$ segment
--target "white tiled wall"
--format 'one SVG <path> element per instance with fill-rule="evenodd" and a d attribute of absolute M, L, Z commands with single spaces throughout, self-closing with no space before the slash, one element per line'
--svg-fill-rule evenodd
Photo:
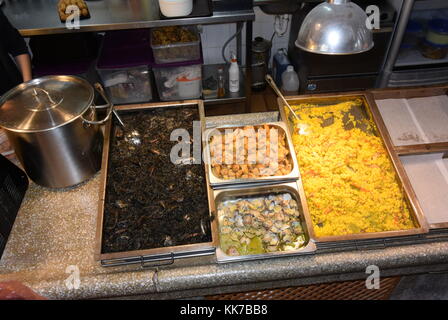
<path fill-rule="evenodd" d="M 204 25 L 202 33 L 202 42 L 204 57 L 204 63 L 207 64 L 224 63 L 221 52 L 224 43 L 236 32 L 236 24 L 221 24 L 217 25 Z M 274 31 L 274 24 L 275 16 L 264 14 L 257 6 L 254 9 L 256 15 L 256 19 L 253 24 L 253 38 L 260 36 L 267 40 L 270 40 Z M 290 24 L 289 22 L 287 31 L 282 38 L 275 36 L 273 42 L 271 56 L 280 48 L 287 48 L 289 39 L 289 32 Z M 236 38 L 226 47 L 226 57 L 230 59 L 230 51 L 236 52 Z M 245 31 L 244 27 L 242 31 L 243 37 L 243 59 L 242 63 L 245 64 L 245 52 L 246 48 Z"/>

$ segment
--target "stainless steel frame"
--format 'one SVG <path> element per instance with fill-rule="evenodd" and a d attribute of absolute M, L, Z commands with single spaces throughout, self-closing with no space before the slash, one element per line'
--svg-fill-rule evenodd
<path fill-rule="evenodd" d="M 227 180 L 217 177 L 213 172 L 211 165 L 211 156 L 209 152 L 209 138 L 213 131 L 218 130 L 242 128 L 244 124 L 236 126 L 230 125 L 226 125 L 208 129 L 204 132 L 203 141 L 203 145 L 205 145 L 204 154 L 206 161 L 206 166 L 208 173 L 208 180 L 211 187 L 215 189 L 224 188 L 231 186 L 244 185 L 251 185 L 255 183 L 265 183 L 271 184 L 289 181 L 293 181 L 297 180 L 299 176 L 297 160 L 294 154 L 294 150 L 289 131 L 285 124 L 281 122 L 271 122 L 269 123 L 258 124 L 261 125 L 267 125 L 279 128 L 285 132 L 286 141 L 289 152 L 289 158 L 292 165 L 292 170 L 288 175 L 280 176 L 272 176 L 249 179 L 231 179 Z"/>
<path fill-rule="evenodd" d="M 312 231 L 312 234 L 317 244 L 322 243 L 329 243 L 339 241 L 347 241 L 386 238 L 419 235 L 428 232 L 428 226 L 417 198 L 409 179 L 399 158 L 393 147 L 391 139 L 374 100 L 372 96 L 365 92 L 351 92 L 349 93 L 336 95 L 332 94 L 294 96 L 285 98 L 291 105 L 301 103 L 317 104 L 322 103 L 335 103 L 360 98 L 364 101 L 365 110 L 373 121 L 388 153 L 403 189 L 409 206 L 418 227 L 408 230 L 389 231 L 369 233 L 362 233 L 338 236 L 334 236 L 316 237 Z M 290 123 L 287 118 L 282 100 L 278 99 L 279 110 L 283 121 L 288 124 L 291 131 Z M 306 196 L 303 200 L 306 201 Z"/>
<path fill-rule="evenodd" d="M 411 12 L 414 5 L 414 0 L 402 0 L 402 4 L 401 9 L 398 15 L 398 21 L 396 25 L 391 43 L 388 54 L 386 58 L 382 69 L 377 79 L 376 88 L 383 88 L 387 87 L 392 72 L 399 53 L 401 44 L 403 39 Z"/>
<path fill-rule="evenodd" d="M 106 189 L 107 183 L 107 177 L 112 124 L 112 120 L 107 121 L 104 137 L 104 144 L 102 158 L 102 167 L 98 206 L 96 236 L 95 255 L 95 259 L 100 262 L 104 266 L 111 266 L 131 264 L 140 264 L 145 268 L 150 262 L 152 267 L 174 263 L 175 259 L 195 257 L 214 254 L 216 243 L 214 236 L 216 233 L 216 221 L 212 220 L 211 230 L 212 238 L 212 242 L 176 246 L 160 248 L 112 253 L 102 253 L 102 236 Z M 202 133 L 205 127 L 204 111 L 203 102 L 200 100 L 191 100 L 189 101 L 184 101 L 165 103 L 158 103 L 118 106 L 116 109 L 118 113 L 123 112 L 146 110 L 160 108 L 176 108 L 184 106 L 198 106 Z M 212 201 L 213 195 L 211 189 L 207 188 L 209 206 L 211 215 Z M 206 181 L 208 174 L 204 167 Z"/>
<path fill-rule="evenodd" d="M 303 227 L 306 232 L 307 242 L 305 246 L 297 250 L 287 251 L 281 251 L 261 254 L 240 256 L 229 256 L 222 251 L 220 247 L 219 236 L 219 222 L 216 223 L 216 232 L 215 239 L 217 239 L 216 254 L 218 263 L 222 263 L 244 261 L 265 259 L 279 257 L 285 257 L 289 256 L 311 254 L 317 250 L 311 232 L 312 228 L 311 219 L 306 208 L 303 208 L 303 195 L 300 191 L 296 182 L 292 182 L 268 186 L 254 186 L 243 189 L 234 189 L 218 190 L 214 191 L 214 200 L 212 206 L 212 210 L 217 221 L 218 219 L 217 204 L 223 201 L 227 198 L 235 198 L 254 195 L 261 195 L 280 192 L 290 193 L 294 197 L 298 204 L 302 205 L 301 218 Z"/>

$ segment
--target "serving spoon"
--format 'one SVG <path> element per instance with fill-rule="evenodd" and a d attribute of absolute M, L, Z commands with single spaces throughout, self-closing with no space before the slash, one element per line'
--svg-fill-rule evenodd
<path fill-rule="evenodd" d="M 289 109 L 297 120 L 299 121 L 301 120 L 289 104 L 277 86 L 272 78 L 268 73 L 265 78 L 268 83 L 276 93 L 283 101 L 284 103 Z"/>

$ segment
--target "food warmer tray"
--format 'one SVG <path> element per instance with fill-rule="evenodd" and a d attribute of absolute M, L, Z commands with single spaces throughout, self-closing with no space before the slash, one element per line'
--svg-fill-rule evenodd
<path fill-rule="evenodd" d="M 103 228 L 107 182 L 111 137 L 111 132 L 114 127 L 112 118 L 106 125 L 104 137 L 104 144 L 102 158 L 102 165 L 97 223 L 96 238 L 95 259 L 101 263 L 104 267 L 135 264 L 140 264 L 142 268 L 161 266 L 173 264 L 177 259 L 203 257 L 215 254 L 215 237 L 216 222 L 212 221 L 214 216 L 210 215 L 211 227 L 210 225 L 211 241 L 199 243 L 157 248 L 131 251 L 104 253 L 102 250 Z M 201 125 L 201 134 L 203 133 L 205 122 L 203 101 L 199 100 L 192 100 L 188 101 L 164 103 L 138 104 L 132 105 L 117 106 L 116 109 L 119 114 L 124 114 L 136 111 L 152 110 L 158 108 L 197 108 Z M 207 185 L 207 192 L 209 212 L 211 213 L 212 193 L 211 189 Z M 207 180 L 207 172 L 204 167 L 205 175 L 205 184 Z"/>
<path fill-rule="evenodd" d="M 236 125 L 222 125 L 211 128 L 207 128 L 204 133 L 203 140 L 203 145 L 205 145 L 205 149 L 204 156 L 206 160 L 206 166 L 208 173 L 209 185 L 214 189 L 218 189 L 234 187 L 239 188 L 247 187 L 253 184 L 263 183 L 264 184 L 274 184 L 284 182 L 297 180 L 299 176 L 297 160 L 294 155 L 294 151 L 290 134 L 286 126 L 283 122 L 264 122 L 266 123 L 254 124 L 250 124 L 251 126 L 259 126 L 266 125 L 276 127 L 285 132 L 286 141 L 289 152 L 289 159 L 292 164 L 292 169 L 289 174 L 280 176 L 269 176 L 256 178 L 240 179 L 222 179 L 216 176 L 213 172 L 210 161 L 211 157 L 209 147 L 209 142 L 211 134 L 217 130 L 220 130 L 242 128 L 249 124 L 243 123 Z"/>
<path fill-rule="evenodd" d="M 329 94 L 294 96 L 286 98 L 290 105 L 305 103 L 324 106 L 357 99 L 363 100 L 364 114 L 372 119 L 384 144 L 399 180 L 414 221 L 418 226 L 412 229 L 407 230 L 389 231 L 365 233 L 319 237 L 315 235 L 313 227 L 310 229 L 311 236 L 316 240 L 317 252 L 329 250 L 347 250 L 360 249 L 379 248 L 392 245 L 409 244 L 415 243 L 424 238 L 424 234 L 428 233 L 428 226 L 417 198 L 407 175 L 394 149 L 388 133 L 374 100 L 370 94 L 363 92 L 353 92 L 344 94 Z M 281 118 L 287 125 L 292 137 L 291 119 L 287 118 L 283 101 L 278 99 L 279 110 Z M 307 203 L 306 197 L 302 200 Z M 299 173 L 301 169 L 299 163 Z"/>
<path fill-rule="evenodd" d="M 448 189 L 448 85 L 411 88 L 392 88 L 370 91 L 384 120 L 386 127 L 390 134 L 395 151 L 399 156 L 417 196 L 429 226 L 429 233 L 425 235 L 421 241 L 437 241 L 448 240 L 448 203 L 446 196 Z"/>
<path fill-rule="evenodd" d="M 316 246 L 314 240 L 311 235 L 310 231 L 312 227 L 311 223 L 311 219 L 306 208 L 306 202 L 304 201 L 303 192 L 300 187 L 296 182 L 290 182 L 273 185 L 253 185 L 244 189 L 238 188 L 233 188 L 222 190 L 213 190 L 213 197 L 212 210 L 214 213 L 216 223 L 213 230 L 215 234 L 213 239 L 216 239 L 216 255 L 218 263 L 225 263 L 265 259 L 314 254 L 316 250 Z M 218 215 L 217 208 L 219 203 L 223 201 L 236 199 L 240 197 L 262 195 L 268 195 L 275 193 L 290 193 L 299 206 L 302 227 L 305 232 L 306 244 L 302 247 L 296 250 L 286 251 L 280 251 L 258 254 L 235 256 L 228 255 L 221 250 L 220 241 Z"/>

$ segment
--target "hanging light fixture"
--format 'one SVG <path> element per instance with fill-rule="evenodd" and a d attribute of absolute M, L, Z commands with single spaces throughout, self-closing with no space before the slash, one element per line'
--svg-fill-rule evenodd
<path fill-rule="evenodd" d="M 373 47 L 372 32 L 366 25 L 367 17 L 366 13 L 357 5 L 348 0 L 330 0 L 320 4 L 310 11 L 304 20 L 300 29 L 295 45 L 301 49 L 313 53 L 335 55 L 341 55 L 361 53 L 369 50 Z"/>

